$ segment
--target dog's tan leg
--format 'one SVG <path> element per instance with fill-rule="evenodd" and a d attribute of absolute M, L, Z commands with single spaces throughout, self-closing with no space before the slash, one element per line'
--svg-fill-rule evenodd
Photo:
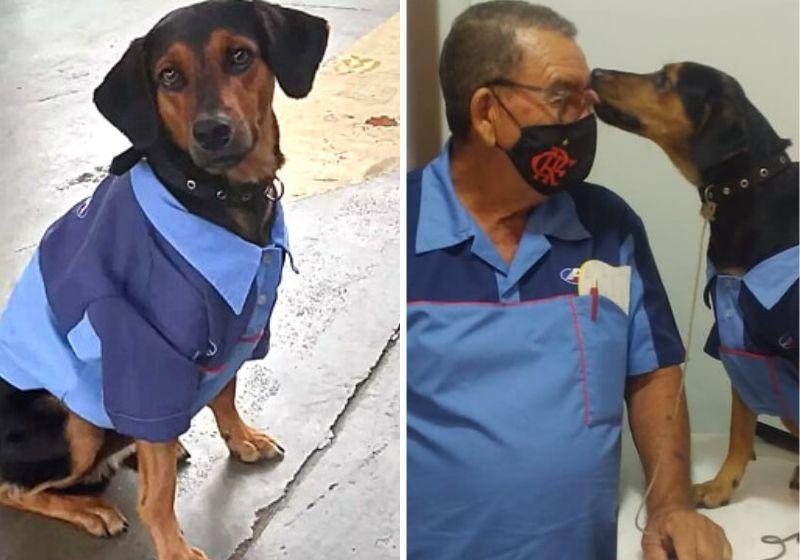
<path fill-rule="evenodd" d="M 732 407 L 729 448 L 726 459 L 716 476 L 713 480 L 693 486 L 695 503 L 700 507 L 714 508 L 728 504 L 735 488 L 739 486 L 745 471 L 748 462 L 754 457 L 753 446 L 757 415 L 749 410 L 736 391 L 732 387 Z"/>
<path fill-rule="evenodd" d="M 156 548 L 158 560 L 208 560 L 207 556 L 200 550 L 189 546 L 182 534 L 174 510 L 174 504 L 177 480 L 177 441 L 162 443 L 152 443 L 136 440 L 140 481 L 138 511 L 143 522 L 148 528 Z"/>
<path fill-rule="evenodd" d="M 235 376 L 212 401 L 209 405 L 213 412 L 220 432 L 232 454 L 241 460 L 250 463 L 265 459 L 279 458 L 284 456 L 284 450 L 273 438 L 246 425 L 239 415 L 235 405 L 236 379 Z"/>
<path fill-rule="evenodd" d="M 95 536 L 102 537 L 108 537 L 116 535 L 127 530 L 128 524 L 123 515 L 112 505 L 98 497 L 77 495 L 59 494 L 48 491 L 40 491 L 36 493 L 27 492 L 11 485 L 0 485 L 0 504 L 16 509 L 34 513 L 65 521 L 78 527 Z"/>
<path fill-rule="evenodd" d="M 787 417 L 780 418 L 783 423 L 795 437 L 798 437 L 798 425 L 791 419 Z M 798 490 L 800 486 L 800 468 L 795 467 L 792 478 L 790 480 L 789 486 L 791 489 Z"/>
<path fill-rule="evenodd" d="M 76 484 L 102 459 L 100 452 L 105 440 L 105 431 L 69 412 L 65 427 L 65 437 L 69 445 L 71 462 L 70 474 L 65 478 L 45 482 L 28 491 L 8 484 L 0 485 L 0 504 L 16 509 L 39 514 L 68 522 L 96 536 L 107 537 L 122 533 L 127 527 L 127 522 L 124 517 L 114 506 L 95 496 L 71 495 L 54 493 L 50 490 L 67 488 Z"/>
<path fill-rule="evenodd" d="M 91 424 L 75 414 L 70 412 L 67 419 L 65 429 L 65 437 L 69 445 L 71 461 L 70 475 L 63 479 L 44 482 L 33 489 L 30 493 L 38 493 L 50 489 L 62 489 L 77 484 L 82 477 L 90 471 L 97 461 L 99 453 L 105 440 L 105 434 L 103 430 Z"/>

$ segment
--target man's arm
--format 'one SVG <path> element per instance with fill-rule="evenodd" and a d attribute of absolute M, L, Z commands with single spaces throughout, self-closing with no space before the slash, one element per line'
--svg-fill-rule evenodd
<path fill-rule="evenodd" d="M 653 488 L 647 500 L 648 521 L 642 541 L 646 560 L 667 560 L 670 554 L 677 554 L 678 560 L 726 560 L 731 558 L 732 552 L 723 530 L 706 517 L 695 511 L 691 491 L 689 423 L 684 393 L 681 389 L 681 372 L 677 366 L 672 366 L 629 378 L 626 387 L 626 397 L 630 427 L 648 483 L 652 480 L 657 463 L 661 457 Z M 675 413 L 675 403 L 680 393 L 680 402 Z"/>
<path fill-rule="evenodd" d="M 626 396 L 630 428 L 648 483 L 652 480 L 659 452 L 663 453 L 658 475 L 647 501 L 647 510 L 651 516 L 664 508 L 693 508 L 691 493 L 689 423 L 685 397 L 683 393 L 674 420 L 672 417 L 680 388 L 681 372 L 676 365 L 646 374 L 629 378 L 626 387 Z"/>

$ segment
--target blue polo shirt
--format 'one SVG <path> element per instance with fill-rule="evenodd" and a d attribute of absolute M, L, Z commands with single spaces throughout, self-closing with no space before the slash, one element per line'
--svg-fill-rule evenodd
<path fill-rule="evenodd" d="M 722 361 L 734 387 L 752 412 L 786 418 L 798 424 L 798 279 L 800 267 L 799 248 L 795 245 L 772 256 L 752 268 L 742 278 L 717 273 L 709 262 L 708 269 L 709 282 L 706 289 L 706 302 L 713 302 L 715 321 L 708 338 L 705 349 L 708 354 Z"/>
<path fill-rule="evenodd" d="M 506 265 L 490 240 L 457 199 L 450 175 L 449 145 L 433 162 L 408 174 L 408 315 L 408 558 L 419 560 L 615 559 L 621 425 L 626 378 L 683 362 L 684 350 L 639 217 L 617 196 L 601 186 L 583 184 L 551 196 L 530 213 L 514 260 Z M 628 313 L 606 297 L 578 296 L 574 272 L 587 260 L 599 260 L 613 266 L 631 266 Z"/>
<path fill-rule="evenodd" d="M 223 388 L 245 361 L 265 357 L 269 344 L 269 322 L 289 245 L 280 204 L 268 245 L 261 248 L 187 211 L 160 182 L 144 160 L 122 176 L 107 176 L 91 197 L 75 206 L 47 230 L 36 252 L 15 287 L 0 321 L 0 376 L 20 390 L 46 389 L 81 417 L 98 426 L 151 442 L 171 440 L 189 428 L 191 418 Z"/>

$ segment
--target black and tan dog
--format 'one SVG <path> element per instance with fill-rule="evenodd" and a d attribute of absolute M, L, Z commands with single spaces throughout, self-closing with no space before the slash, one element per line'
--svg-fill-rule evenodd
<path fill-rule="evenodd" d="M 672 63 L 651 74 L 638 74 L 600 69 L 593 70 L 591 83 L 601 102 L 596 105 L 597 115 L 606 123 L 648 138 L 660 146 L 688 181 L 697 188 L 704 217 L 710 221 L 709 261 L 715 276 L 705 293 L 713 301 L 717 321 L 705 350 L 722 360 L 732 381 L 733 392 L 729 452 L 715 479 L 693 487 L 698 506 L 713 507 L 727 504 L 742 479 L 748 461 L 753 457 L 753 443 L 757 413 L 775 409 L 795 437 L 798 433 L 796 413 L 798 364 L 797 335 L 798 302 L 796 260 L 798 237 L 798 169 L 785 152 L 790 142 L 779 137 L 761 113 L 752 105 L 735 79 L 716 69 L 696 63 Z M 753 296 L 759 291 L 748 285 L 750 275 L 758 275 L 777 285 L 759 289 L 774 292 L 768 298 Z M 720 281 L 715 278 L 725 278 L 726 285 L 735 286 L 725 305 L 717 300 Z M 737 331 L 745 346 L 736 348 L 726 346 L 725 334 Z M 763 274 L 779 259 L 784 269 L 767 275 Z M 739 317 L 739 331 L 727 325 Z M 758 394 L 758 386 L 765 389 L 766 396 Z M 797 470 L 791 485 L 797 488 Z"/>
<path fill-rule="evenodd" d="M 95 103 L 102 114 L 129 138 L 134 147 L 114 161 L 112 173 L 120 173 L 145 156 L 171 194 L 191 212 L 261 247 L 267 242 L 275 215 L 277 193 L 270 190 L 284 159 L 279 147 L 278 123 L 272 109 L 275 81 L 289 97 L 300 98 L 308 94 L 328 41 L 328 23 L 309 14 L 258 1 L 218 0 L 189 6 L 168 14 L 145 36 L 135 40 L 95 92 Z M 107 475 L 110 461 L 135 442 L 140 482 L 138 510 L 153 539 L 159 560 L 205 559 L 205 554 L 185 542 L 174 512 L 177 459 L 181 449 L 176 440 L 156 442 L 129 439 L 112 430 L 100 428 L 84 420 L 45 390 L 21 390 L 0 380 L 0 504 L 63 520 L 98 536 L 113 536 L 127 529 L 127 522 L 115 507 L 94 494 L 82 493 L 77 489 Z M 244 424 L 235 407 L 235 376 L 210 403 L 220 431 L 233 455 L 246 462 L 282 456 L 284 450 L 270 437 Z"/>

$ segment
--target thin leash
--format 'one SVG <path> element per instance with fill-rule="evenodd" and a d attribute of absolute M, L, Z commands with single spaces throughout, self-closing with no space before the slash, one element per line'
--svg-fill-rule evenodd
<path fill-rule="evenodd" d="M 697 304 L 704 245 L 708 224 L 708 219 L 704 219 L 700 237 L 697 255 L 695 275 L 693 287 L 688 327 L 686 351 L 686 358 L 681 368 L 681 380 L 669 425 L 669 429 L 675 420 L 680 404 L 684 389 L 692 345 L 695 312 Z M 661 446 L 651 479 L 639 505 L 635 518 L 635 525 L 641 534 L 645 534 L 645 528 L 641 523 L 640 518 L 658 475 L 662 461 L 664 445 Z"/>

